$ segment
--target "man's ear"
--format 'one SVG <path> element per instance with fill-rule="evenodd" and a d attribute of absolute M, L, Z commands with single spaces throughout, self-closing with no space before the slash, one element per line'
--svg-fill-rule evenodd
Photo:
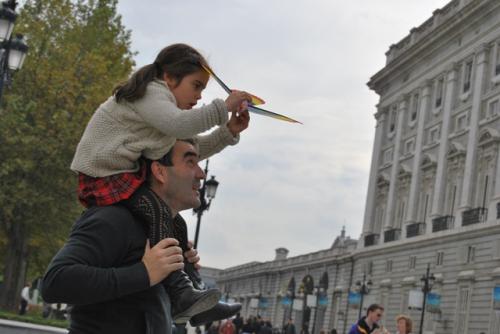
<path fill-rule="evenodd" d="M 167 174 L 165 170 L 162 165 L 158 162 L 157 161 L 153 161 L 151 165 L 151 171 L 153 179 L 157 182 L 161 184 L 163 184 L 167 182 Z"/>

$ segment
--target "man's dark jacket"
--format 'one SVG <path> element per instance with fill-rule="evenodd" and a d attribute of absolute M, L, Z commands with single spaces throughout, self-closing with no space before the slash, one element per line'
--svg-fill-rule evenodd
<path fill-rule="evenodd" d="M 348 334 L 369 334 L 371 333 L 376 329 L 380 327 L 375 323 L 371 329 L 365 321 L 366 317 L 362 317 L 359 321 L 352 326 Z"/>
<path fill-rule="evenodd" d="M 51 303 L 65 303 L 74 305 L 71 312 L 70 333 L 113 333 L 128 334 L 171 333 L 170 302 L 162 285 L 149 286 L 149 277 L 142 260 L 145 248 L 147 235 L 142 223 L 136 220 L 126 208 L 119 205 L 102 207 L 94 207 L 87 209 L 74 225 L 68 241 L 52 260 L 43 279 L 42 286 L 42 296 L 45 301 Z"/>

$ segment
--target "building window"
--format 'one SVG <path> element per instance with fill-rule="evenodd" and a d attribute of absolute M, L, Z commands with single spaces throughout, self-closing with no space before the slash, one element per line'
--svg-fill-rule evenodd
<path fill-rule="evenodd" d="M 495 76 L 500 75 L 500 41 L 496 43 L 496 52 L 494 60 L 494 74 Z"/>
<path fill-rule="evenodd" d="M 397 115 L 397 107 L 398 106 L 394 105 L 391 110 L 390 115 L 389 129 L 389 133 L 393 133 L 395 131 Z"/>
<path fill-rule="evenodd" d="M 409 155 L 413 153 L 415 148 L 415 141 L 413 138 L 406 141 L 404 147 L 404 153 L 405 155 Z"/>
<path fill-rule="evenodd" d="M 471 87 L 472 71 L 473 63 L 471 59 L 470 61 L 466 62 L 464 66 L 464 70 L 463 89 L 463 93 L 469 92 Z"/>
<path fill-rule="evenodd" d="M 409 261 L 409 269 L 415 269 L 416 265 L 416 256 L 410 256 Z"/>
<path fill-rule="evenodd" d="M 455 131 L 458 132 L 465 129 L 467 125 L 467 114 L 465 113 L 463 113 L 459 115 L 458 114 L 456 118 Z"/>
<path fill-rule="evenodd" d="M 393 158 L 393 148 L 389 148 L 391 149 L 387 149 L 384 153 L 384 164 L 388 164 L 392 162 Z"/>
<path fill-rule="evenodd" d="M 444 256 L 444 252 L 442 251 L 438 251 L 436 257 L 436 266 L 442 266 L 443 264 Z"/>
<path fill-rule="evenodd" d="M 473 246 L 468 246 L 467 250 L 466 259 L 466 263 L 473 263 L 475 259 L 475 247 Z"/>
<path fill-rule="evenodd" d="M 460 287 L 458 296 L 457 313 L 456 329 L 452 332 L 459 334 L 465 334 L 468 326 L 468 319 L 470 300 L 470 287 Z"/>
<path fill-rule="evenodd" d="M 392 268 L 393 262 L 392 260 L 387 260 L 386 263 L 386 272 L 392 272 Z"/>
<path fill-rule="evenodd" d="M 438 108 L 442 105 L 442 101 L 444 84 L 444 78 L 440 77 L 436 82 L 435 89 L 435 107 Z"/>
<path fill-rule="evenodd" d="M 491 101 L 488 106 L 488 109 L 487 118 L 492 118 L 498 115 L 499 115 L 499 108 L 500 106 L 498 98 L 497 100 Z"/>
<path fill-rule="evenodd" d="M 398 216 L 397 214 L 398 220 L 398 226 L 402 226 L 403 220 L 404 222 L 405 208 L 405 201 L 401 199 L 398 210 Z"/>
<path fill-rule="evenodd" d="M 436 127 L 429 129 L 428 142 L 428 144 L 432 144 L 438 142 L 439 138 L 439 127 Z"/>
<path fill-rule="evenodd" d="M 413 96 L 412 103 L 410 119 L 410 123 L 414 123 L 416 121 L 418 113 L 419 101 L 419 94 L 417 93 L 416 92 Z"/>
<path fill-rule="evenodd" d="M 364 273 L 366 273 L 366 275 L 372 275 L 373 273 L 373 261 L 369 261 L 364 264 Z"/>
<path fill-rule="evenodd" d="M 378 207 L 377 209 L 376 224 L 374 228 L 375 233 L 377 233 L 380 231 L 383 224 L 384 216 L 384 207 Z"/>
<path fill-rule="evenodd" d="M 421 198 L 420 205 L 420 222 L 425 222 L 427 217 L 428 212 L 428 207 L 430 199 L 430 195 L 428 194 L 423 194 Z"/>

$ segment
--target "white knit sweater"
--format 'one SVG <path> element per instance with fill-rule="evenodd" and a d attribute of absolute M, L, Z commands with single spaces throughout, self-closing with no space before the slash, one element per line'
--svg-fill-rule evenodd
<path fill-rule="evenodd" d="M 208 105 L 190 110 L 182 110 L 177 107 L 175 97 L 163 81 L 155 80 L 148 85 L 144 97 L 130 103 L 125 101 L 118 103 L 112 96 L 98 108 L 90 120 L 77 147 L 75 155 L 71 164 L 71 169 L 76 172 L 80 172 L 93 177 L 102 177 L 125 172 L 136 172 L 139 168 L 138 160 L 141 156 L 154 160 L 160 158 L 167 153 L 174 144 L 176 139 L 193 138 L 197 141 L 201 158 L 206 158 L 218 152 L 228 145 L 235 145 L 238 141 L 240 136 L 234 138 L 226 126 L 221 126 L 207 136 L 196 136 L 217 125 L 224 125 L 228 120 L 228 111 L 223 100 L 216 99 Z"/>

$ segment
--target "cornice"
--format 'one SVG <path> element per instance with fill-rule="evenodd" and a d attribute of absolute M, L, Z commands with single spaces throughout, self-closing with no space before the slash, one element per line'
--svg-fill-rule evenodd
<path fill-rule="evenodd" d="M 426 58 L 426 55 L 431 53 L 442 46 L 450 40 L 450 34 L 457 37 L 464 30 L 472 24 L 479 20 L 484 19 L 484 15 L 500 7 L 500 2 L 491 0 L 477 0 L 471 2 L 465 7 L 458 10 L 444 21 L 438 20 L 437 25 L 422 35 L 412 43 L 409 43 L 411 34 L 407 36 L 400 42 L 392 45 L 390 50 L 396 48 L 404 49 L 390 61 L 388 61 L 385 67 L 371 77 L 368 83 L 369 88 L 375 91 L 380 95 L 380 88 L 385 82 L 386 78 L 398 73 L 413 60 Z M 464 21 L 471 22 L 466 25 L 460 26 Z M 404 47 L 401 45 L 409 45 Z M 422 26 L 428 22 L 426 21 Z"/>

